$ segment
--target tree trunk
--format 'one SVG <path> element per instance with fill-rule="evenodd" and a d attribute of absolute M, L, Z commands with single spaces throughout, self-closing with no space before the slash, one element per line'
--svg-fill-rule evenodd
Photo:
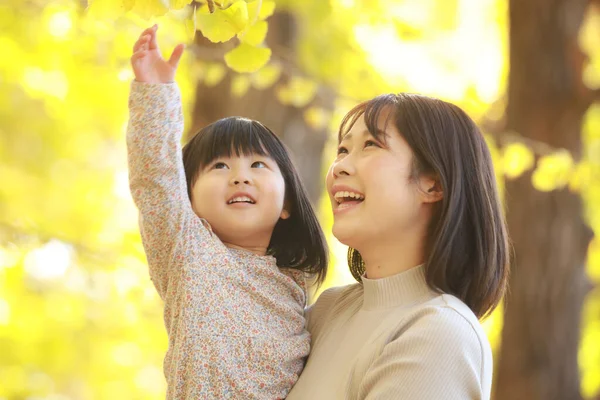
<path fill-rule="evenodd" d="M 193 115 L 192 134 L 196 133 L 200 128 L 221 118 L 229 116 L 242 116 L 260 121 L 276 133 L 292 152 L 292 156 L 306 187 L 313 205 L 316 205 L 323 189 L 324 176 L 321 169 L 323 150 L 328 135 L 325 129 L 317 131 L 307 126 L 303 117 L 304 109 L 284 105 L 276 98 L 274 86 L 266 90 L 258 90 L 251 88 L 241 99 L 231 95 L 231 82 L 232 72 L 228 71 L 227 76 L 215 87 L 206 87 L 202 82 L 198 85 Z M 293 15 L 287 13 L 279 12 L 269 18 L 269 30 L 267 42 L 273 53 L 273 58 L 278 58 L 280 51 L 294 55 L 296 32 Z M 233 47 L 230 43 L 222 44 L 214 44 L 205 39 L 199 34 L 197 42 L 201 48 L 214 50 L 222 54 L 225 50 Z M 321 97 L 313 102 L 324 108 L 332 108 L 333 101 Z M 293 61 L 288 60 L 281 80 L 289 78 L 290 69 L 297 69 L 292 65 Z"/>
<path fill-rule="evenodd" d="M 584 298 L 589 288 L 585 272 L 585 260 L 591 232 L 583 223 L 581 198 L 565 189 L 546 193 L 534 190 L 530 173 L 507 183 L 507 215 L 509 230 L 514 246 L 514 257 L 496 377 L 495 400 L 568 400 L 581 399 L 577 357 L 580 332 L 580 315 Z M 582 82 L 582 69 L 585 57 L 578 46 L 577 37 L 589 2 L 585 0 L 510 0 L 510 70 L 506 116 L 506 129 L 558 149 L 568 149 L 575 158 L 580 157 L 580 135 L 583 116 L 593 99 L 590 91 Z"/>

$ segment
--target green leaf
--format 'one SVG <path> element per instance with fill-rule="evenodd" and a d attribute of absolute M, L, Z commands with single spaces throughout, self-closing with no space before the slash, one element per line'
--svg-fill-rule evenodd
<path fill-rule="evenodd" d="M 213 42 L 226 42 L 245 29 L 249 23 L 247 2 L 240 0 L 234 3 L 229 7 L 225 9 L 216 8 L 213 14 L 209 12 L 207 4 L 199 7 L 196 13 L 196 22 L 198 28 L 206 38 Z"/>
<path fill-rule="evenodd" d="M 241 43 L 239 46 L 225 54 L 225 61 L 228 66 L 235 71 L 242 73 L 253 72 L 261 68 L 269 61 L 271 54 L 271 50 L 268 48 L 251 46 L 245 43 Z"/>
<path fill-rule="evenodd" d="M 252 46 L 257 46 L 263 42 L 266 36 L 268 30 L 268 26 L 267 22 L 263 21 L 258 21 L 253 25 L 249 27 L 244 31 L 238 34 L 238 38 L 243 42 L 248 44 Z"/>

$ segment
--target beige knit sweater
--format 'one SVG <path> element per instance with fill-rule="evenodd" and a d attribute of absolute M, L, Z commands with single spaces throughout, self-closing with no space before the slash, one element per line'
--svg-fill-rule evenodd
<path fill-rule="evenodd" d="M 312 335 L 311 353 L 301 377 L 288 396 L 288 400 L 378 399 L 437 400 L 489 399 L 492 379 L 492 355 L 489 343 L 476 317 L 466 305 L 454 296 L 432 292 L 426 284 L 422 267 L 418 267 L 391 277 L 374 280 L 364 278 L 363 283 L 329 289 L 322 294 L 308 312 L 308 329 Z"/>

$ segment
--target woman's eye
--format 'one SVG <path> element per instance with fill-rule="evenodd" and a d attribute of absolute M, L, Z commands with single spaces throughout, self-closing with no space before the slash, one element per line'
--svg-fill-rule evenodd
<path fill-rule="evenodd" d="M 343 154 L 347 154 L 348 152 L 348 151 L 345 147 L 339 146 L 341 147 L 338 147 L 337 153 L 338 155 Z"/>
<path fill-rule="evenodd" d="M 216 169 L 227 169 L 228 167 L 225 163 L 221 162 L 218 162 L 214 164 L 213 168 Z"/>
<path fill-rule="evenodd" d="M 260 161 L 256 161 L 250 166 L 253 168 L 266 168 L 266 164 L 264 162 Z"/>
<path fill-rule="evenodd" d="M 380 145 L 376 142 L 372 140 L 367 140 L 365 143 L 365 147 L 375 146 L 376 147 L 380 147 Z"/>

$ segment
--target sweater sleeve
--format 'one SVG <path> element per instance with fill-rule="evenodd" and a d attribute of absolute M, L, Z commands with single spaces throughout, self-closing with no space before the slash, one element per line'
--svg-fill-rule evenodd
<path fill-rule="evenodd" d="M 150 276 L 161 298 L 165 299 L 167 290 L 179 276 L 182 263 L 175 260 L 182 257 L 185 243 L 189 242 L 186 238 L 199 235 L 206 241 L 210 240 L 210 234 L 193 211 L 187 193 L 187 187 L 182 158 L 181 138 L 183 130 L 183 119 L 180 93 L 176 84 L 149 84 L 132 81 L 129 101 L 130 115 L 126 138 L 127 145 L 130 187 L 133 199 L 140 213 L 139 218 L 140 231 L 150 270 Z"/>
<path fill-rule="evenodd" d="M 490 398 L 489 389 L 484 381 L 483 364 L 491 361 L 491 350 L 488 356 L 484 346 L 489 344 L 482 342 L 470 322 L 451 307 L 437 307 L 424 310 L 394 339 L 387 343 L 366 373 L 360 385 L 358 398 L 370 400 L 400 399 L 423 400 L 436 399 L 457 400 L 477 400 Z"/>

